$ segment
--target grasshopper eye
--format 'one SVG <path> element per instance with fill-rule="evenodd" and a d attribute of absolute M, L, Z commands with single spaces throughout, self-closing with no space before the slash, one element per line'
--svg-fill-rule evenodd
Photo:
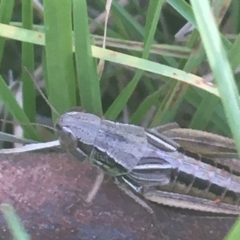
<path fill-rule="evenodd" d="M 62 149 L 66 151 L 71 151 L 76 149 L 77 147 L 77 139 L 76 137 L 69 128 L 65 127 L 62 127 L 62 128 L 58 130 L 59 137 L 59 141 Z"/>

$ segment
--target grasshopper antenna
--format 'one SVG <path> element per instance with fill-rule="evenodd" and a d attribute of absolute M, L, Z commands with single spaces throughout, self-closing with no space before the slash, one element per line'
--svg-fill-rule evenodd
<path fill-rule="evenodd" d="M 24 68 L 24 69 L 28 74 L 33 82 L 38 91 L 45 101 L 49 106 L 53 112 L 57 114 L 59 117 L 60 115 L 57 111 L 52 105 L 44 94 L 43 92 L 35 81 L 34 78 L 34 77 L 30 71 L 25 67 Z"/>

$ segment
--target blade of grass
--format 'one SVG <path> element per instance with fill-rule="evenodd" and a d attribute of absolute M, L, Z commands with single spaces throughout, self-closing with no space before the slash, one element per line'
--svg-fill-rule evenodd
<path fill-rule="evenodd" d="M 15 240 L 30 240 L 30 237 L 25 230 L 23 225 L 21 221 L 17 215 L 16 214 L 12 206 L 8 204 L 1 204 L 0 208 L 2 212 L 10 230 Z"/>
<path fill-rule="evenodd" d="M 11 39 L 20 41 L 25 42 L 31 43 L 39 45 L 45 45 L 45 35 L 44 33 L 31 30 L 23 29 L 19 27 L 16 27 L 5 24 L 0 23 L 0 36 Z"/>
<path fill-rule="evenodd" d="M 239 19 L 240 13 L 240 1 L 236 0 L 234 1 L 232 1 L 231 10 L 232 22 L 233 32 L 235 33 L 239 33 L 240 27 Z"/>
<path fill-rule="evenodd" d="M 196 111 L 192 119 L 190 125 L 189 123 L 189 128 L 193 128 L 197 129 L 204 130 L 211 119 L 214 112 L 216 108 L 217 103 L 219 102 L 219 98 L 213 96 L 208 94 L 206 94 L 205 98 L 203 98 Z"/>
<path fill-rule="evenodd" d="M 167 84 L 166 84 L 157 91 L 150 95 L 146 98 L 143 101 L 138 108 L 131 117 L 130 122 L 132 124 L 139 124 L 141 120 L 147 113 L 152 106 L 158 102 L 159 97 L 162 95 L 164 90 L 166 90 Z"/>
<path fill-rule="evenodd" d="M 195 1 L 197 0 L 191 0 L 191 2 L 194 12 L 201 36 L 212 71 L 217 83 L 220 95 L 227 118 L 233 137 L 236 143 L 237 149 L 240 156 L 240 111 L 239 113 L 240 106 L 239 95 L 233 76 L 230 65 L 228 61 L 226 53 L 221 42 L 220 36 L 213 16 L 210 8 L 208 0 Z"/>
<path fill-rule="evenodd" d="M 151 47 L 152 44 L 154 40 L 154 36 L 159 18 L 160 16 L 161 9 L 165 1 L 161 0 L 151 0 L 149 4 L 147 21 L 145 29 L 144 42 L 144 46 L 145 46 L 142 57 L 145 59 L 148 58 Z M 122 110 L 126 104 L 132 93 L 136 87 L 143 73 L 143 71 L 138 69 L 134 77 L 130 82 L 123 90 L 118 97 L 111 106 L 110 106 L 105 115 L 105 117 L 112 120 L 116 119 L 119 114 Z"/>
<path fill-rule="evenodd" d="M 234 240 L 239 239 L 240 233 L 240 219 L 238 219 L 235 223 L 231 230 L 224 239 L 225 240 Z"/>
<path fill-rule="evenodd" d="M 34 53 L 33 44 L 24 42 L 22 44 L 22 79 L 23 83 L 22 88 L 23 104 L 23 108 L 28 118 L 31 122 L 34 122 L 36 113 L 35 92 L 34 84 L 30 77 L 26 72 L 24 69 L 25 67 L 31 72 L 33 72 L 34 68 Z M 23 27 L 27 29 L 31 29 L 32 28 L 33 20 L 33 11 L 32 0 L 24 0 L 22 3 L 22 19 Z"/>
<path fill-rule="evenodd" d="M 215 85 L 206 83 L 206 81 L 202 78 L 196 75 L 171 67 L 161 64 L 144 59 L 135 57 L 129 55 L 116 52 L 105 49 L 103 49 L 93 46 L 93 55 L 98 58 L 103 58 L 106 60 L 117 63 L 144 70 L 150 72 L 154 73 L 184 82 L 192 85 L 209 92 L 217 96 L 219 96 L 218 90 L 217 90 Z"/>
<path fill-rule="evenodd" d="M 79 89 L 81 101 L 81 105 L 89 112 L 94 113 L 98 115 L 102 115 L 102 110 L 100 88 L 97 74 L 97 70 L 96 61 L 92 55 L 91 44 L 89 30 L 88 22 L 87 7 L 86 0 L 78 1 L 80 0 L 73 0 L 73 15 L 74 29 L 76 58 L 77 70 Z"/>
<path fill-rule="evenodd" d="M 219 125 L 219 123 L 214 122 L 212 118 L 214 112 L 219 104 L 219 99 L 207 93 L 203 93 L 202 101 L 198 107 L 193 117 L 189 126 L 191 128 L 195 128 L 203 130 L 205 130 L 209 123 L 210 122 L 212 121 L 215 125 Z M 217 24 L 220 25 L 228 9 L 231 2 L 230 0 L 219 0 L 221 1 L 214 2 L 212 7 L 214 16 L 215 16 Z M 234 43 L 231 48 L 231 50 L 234 46 Z M 223 131 L 224 131 L 222 127 L 221 129 Z M 226 130 L 229 131 L 229 129 Z"/>
<path fill-rule="evenodd" d="M 167 98 L 161 106 L 162 111 L 159 111 L 156 115 L 153 121 L 154 125 L 165 124 L 165 123 L 173 121 L 183 100 L 186 93 L 189 89 L 190 85 L 180 82 L 176 82 L 174 87 L 170 95 L 165 96 Z M 190 48 L 192 48 L 192 51 L 187 61 L 183 60 L 179 63 L 179 68 L 182 69 L 187 72 L 196 72 L 196 70 L 200 65 L 205 58 L 205 55 L 203 47 L 199 42 L 199 34 L 195 31 L 193 31 L 189 40 L 186 45 Z"/>
<path fill-rule="evenodd" d="M 46 57 L 47 79 L 47 90 L 49 99 L 51 103 L 57 110 L 60 114 L 66 112 L 71 108 L 76 105 L 76 93 L 75 80 L 73 60 L 72 45 L 72 29 L 71 12 L 72 6 L 71 1 L 61 0 L 44 0 L 44 11 L 45 33 Z M 56 118 L 56 114 L 52 113 L 54 119 Z"/>
<path fill-rule="evenodd" d="M 236 69 L 240 64 L 240 54 L 235 54 L 239 51 L 240 47 L 240 34 L 238 34 L 237 37 L 234 42 L 231 48 L 228 53 L 228 58 L 233 70 L 235 71 Z"/>
<path fill-rule="evenodd" d="M 151 48 L 150 53 L 162 56 L 171 56 L 177 58 L 188 58 L 191 52 L 191 51 L 188 47 L 184 46 L 171 45 L 163 44 L 152 44 Z M 126 40 L 115 38 L 106 37 L 106 46 L 114 48 L 134 51 L 141 52 L 143 51 L 144 47 L 142 42 Z M 94 43 L 98 46 L 102 45 L 103 41 L 103 36 L 93 35 Z"/>
<path fill-rule="evenodd" d="M 151 61 L 118 52 L 100 48 L 92 45 L 92 55 L 97 58 L 102 58 L 108 61 L 120 64 L 154 73 L 184 82 L 196 87 L 204 90 L 217 96 L 219 96 L 218 90 L 215 85 L 211 85 L 207 84 L 205 80 L 202 78 L 193 74 L 187 73 L 184 71 L 171 67 Z M 3 24 L 0 24 L 0 36 L 2 36 L 13 39 L 21 41 L 28 41 L 36 44 L 43 45 L 45 44 L 44 39 L 44 34 L 35 31 L 27 30 L 7 25 Z"/>
<path fill-rule="evenodd" d="M 122 23 L 132 34 L 134 36 L 137 38 L 142 38 L 143 35 L 144 37 L 144 30 L 140 24 L 136 21 L 135 21 L 131 15 L 127 12 L 125 7 L 120 5 L 121 4 L 117 2 L 119 1 L 113 0 L 112 7 L 112 14 L 117 16 L 121 19 Z"/>
<path fill-rule="evenodd" d="M 52 141 L 41 143 L 35 143 L 24 145 L 26 146 L 18 147 L 14 148 L 0 149 L 0 154 L 7 154 L 20 153 L 33 151 L 45 149 L 49 148 L 53 148 L 60 147 L 60 144 L 58 140 L 54 140 L 56 141 Z"/>
<path fill-rule="evenodd" d="M 133 38 L 141 39 L 144 37 L 145 33 L 144 27 L 127 11 L 126 7 L 122 5 L 122 4 L 115 0 L 112 5 L 112 9 L 111 14 L 112 12 L 112 17 L 117 23 L 115 24 L 119 25 L 121 34 L 117 36 L 113 35 L 118 39 L 124 38 L 129 39 L 128 35 L 129 36 Z M 172 66 L 173 64 L 177 65 L 177 61 L 174 58 L 162 56 L 162 57 L 166 62 L 167 63 Z M 108 29 L 109 37 L 112 29 Z M 101 1 L 105 3 L 105 0 Z M 135 55 L 134 53 L 131 55 Z"/>
<path fill-rule="evenodd" d="M 10 142 L 15 143 L 27 144 L 28 143 L 35 143 L 35 141 L 29 139 L 21 138 L 18 137 L 14 135 L 2 132 L 0 132 L 0 141 Z"/>
<path fill-rule="evenodd" d="M 106 44 L 107 28 L 108 20 L 110 15 L 110 11 L 112 3 L 112 0 L 107 0 L 106 3 L 105 9 L 106 13 L 104 27 L 104 33 L 102 47 L 103 48 L 105 49 L 106 48 Z M 105 61 L 104 59 L 100 59 L 97 67 L 97 71 L 99 79 L 101 79 L 102 73 L 104 69 Z"/>
<path fill-rule="evenodd" d="M 188 47 L 184 46 L 173 45 L 167 44 L 160 44 L 156 43 L 151 46 L 150 54 L 154 54 L 164 56 L 170 56 L 176 58 L 183 58 L 188 59 L 189 55 L 191 51 Z M 113 38 L 111 37 L 106 37 L 106 46 L 108 47 L 127 50 L 131 51 L 142 52 L 144 48 L 143 43 L 138 41 L 133 41 L 129 40 L 119 39 L 119 36 L 117 36 Z M 102 46 L 103 42 L 103 37 L 98 35 L 89 35 L 93 38 L 95 46 Z M 39 31 L 44 34 L 44 26 L 34 25 L 33 26 L 33 30 L 38 31 Z M 17 22 L 12 22 L 11 21 L 10 26 L 21 27 L 23 26 Z M 109 32 L 112 29 L 108 29 Z"/>
<path fill-rule="evenodd" d="M 16 0 L 2 0 L 0 4 L 0 21 L 1 23 L 8 24 L 10 22 L 12 15 L 14 5 L 15 1 Z M 0 64 L 1 62 L 5 44 L 5 40 L 4 38 L 0 38 Z"/>
<path fill-rule="evenodd" d="M 167 0 L 168 3 L 177 11 L 189 22 L 196 28 L 199 30 L 195 19 L 194 16 L 192 9 L 188 3 L 184 0 L 177 0 L 179 1 L 173 0 Z M 221 38 L 223 42 L 226 49 L 229 49 L 231 46 L 232 45 L 230 41 L 223 35 L 221 35 Z"/>
<path fill-rule="evenodd" d="M 12 93 L 6 84 L 3 78 L 0 75 L 0 98 L 4 103 L 6 107 L 16 120 L 20 123 L 29 123 L 29 120 L 25 114 L 23 110 L 19 105 Z M 31 138 L 36 140 L 40 140 L 39 139 L 37 132 L 34 128 L 33 126 L 29 125 L 28 126 L 24 125 L 22 127 L 24 131 L 25 133 L 26 131 L 26 136 L 27 138 Z"/>
<path fill-rule="evenodd" d="M 220 130 L 221 128 L 222 133 L 223 133 L 228 136 L 231 137 L 230 135 L 229 128 L 225 120 L 225 114 L 222 114 L 223 112 L 222 106 L 218 106 L 221 104 L 219 103 L 215 110 L 215 111 L 212 115 L 212 123 L 213 121 Z M 198 108 L 199 104 L 199 103 L 204 97 L 205 92 L 200 92 L 200 94 L 196 94 L 196 89 L 191 88 L 187 93 L 185 97 L 185 98 L 190 104 L 196 108 Z"/>

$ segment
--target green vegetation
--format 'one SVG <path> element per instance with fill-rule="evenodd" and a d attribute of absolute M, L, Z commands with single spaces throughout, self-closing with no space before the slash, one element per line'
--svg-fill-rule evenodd
<path fill-rule="evenodd" d="M 152 0 L 143 2 L 140 6 L 133 0 L 125 6 L 120 5 L 119 1 L 113 0 L 106 29 L 100 14 L 104 12 L 106 1 L 54 0 L 43 0 L 44 12 L 38 7 L 34 5 L 34 12 L 32 0 L 24 0 L 22 6 L 22 20 L 17 21 L 14 14 L 14 0 L 2 0 L 0 4 L 0 60 L 2 67 L 0 79 L 0 100 L 16 122 L 23 123 L 35 122 L 38 109 L 35 100 L 37 93 L 31 78 L 25 69 L 33 72 L 38 66 L 42 66 L 42 72 L 46 94 L 50 102 L 60 114 L 70 110 L 73 106 L 81 106 L 89 112 L 104 116 L 108 119 L 128 122 L 146 126 L 154 126 L 176 121 L 182 126 L 213 132 L 234 138 L 239 154 L 240 152 L 240 113 L 239 86 L 240 81 L 238 70 L 240 63 L 240 56 L 238 52 L 240 48 L 240 5 L 238 0 L 217 0 L 211 8 L 215 18 L 212 17 L 208 0 L 190 0 L 191 5 L 183 0 Z M 15 97 L 8 87 L 6 75 L 8 69 L 14 69 L 16 78 L 22 78 L 23 108 L 19 107 Z M 6 58 L 3 53 L 7 48 L 7 43 L 11 40 L 22 44 L 21 59 L 6 66 Z M 23 125 L 25 138 L 39 140 L 40 136 L 33 125 Z M 181 33 L 174 35 L 188 22 L 194 29 L 182 37 Z M 240 233 L 240 223 L 236 223 L 235 227 L 226 239 L 235 239 Z M 49 115 L 55 123 L 57 117 L 56 112 Z M 31 19 L 35 14 L 38 19 L 38 24 Z M 99 59 L 105 60 L 105 65 L 99 65 Z M 104 30 L 107 30 L 107 39 L 103 38 Z M 36 52 L 40 50 L 40 61 L 36 56 Z M 107 50 L 101 47 L 105 40 Z M 90 36 L 89 29 L 95 34 Z M 104 66 L 102 73 L 100 66 Z"/>

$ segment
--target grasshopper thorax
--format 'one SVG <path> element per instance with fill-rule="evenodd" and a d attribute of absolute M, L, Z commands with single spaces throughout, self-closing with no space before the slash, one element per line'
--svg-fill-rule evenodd
<path fill-rule="evenodd" d="M 82 152 L 83 152 L 87 155 L 89 155 L 93 146 L 98 133 L 99 129 L 101 125 L 101 118 L 95 115 L 87 113 L 79 112 L 69 112 L 60 116 L 57 122 L 56 126 L 59 136 L 59 141 L 62 148 L 67 151 L 70 151 L 80 147 Z"/>

